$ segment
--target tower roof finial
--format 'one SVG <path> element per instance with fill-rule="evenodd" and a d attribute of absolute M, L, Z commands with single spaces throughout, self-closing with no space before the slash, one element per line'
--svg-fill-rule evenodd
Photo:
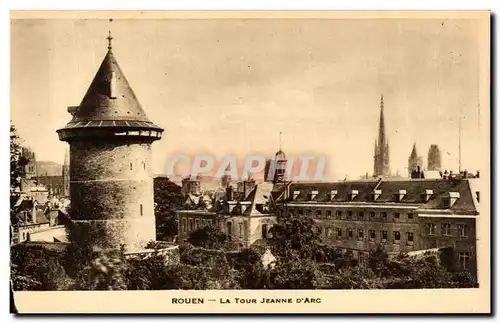
<path fill-rule="evenodd" d="M 111 50 L 112 48 L 112 41 L 113 37 L 111 35 L 111 31 L 109 30 L 107 39 L 108 41 L 108 50 Z"/>
<path fill-rule="evenodd" d="M 109 19 L 109 27 L 107 41 L 108 39 L 108 50 L 111 50 L 112 48 L 112 41 L 113 37 L 111 35 L 111 23 L 113 20 L 114 19 Z"/>

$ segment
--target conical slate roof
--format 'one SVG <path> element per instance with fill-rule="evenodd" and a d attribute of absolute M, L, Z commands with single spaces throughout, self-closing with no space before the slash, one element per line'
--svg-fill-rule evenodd
<path fill-rule="evenodd" d="M 152 123 L 148 118 L 141 106 L 121 69 L 118 64 L 110 48 L 100 66 L 92 82 L 79 106 L 74 108 L 71 112 L 73 119 L 66 125 L 65 129 L 74 128 L 105 127 L 116 127 L 153 128 L 161 131 L 162 129 Z"/>

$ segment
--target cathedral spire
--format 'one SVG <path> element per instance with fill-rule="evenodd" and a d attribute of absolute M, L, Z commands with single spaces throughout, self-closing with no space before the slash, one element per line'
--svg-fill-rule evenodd
<path fill-rule="evenodd" d="M 380 101 L 380 117 L 379 122 L 378 137 L 375 144 L 374 165 L 374 176 L 377 177 L 381 176 L 385 177 L 390 175 L 389 162 L 389 147 L 388 140 L 386 137 L 385 123 L 384 114 L 384 99 L 382 93 Z"/>
<path fill-rule="evenodd" d="M 386 140 L 385 129 L 384 110 L 384 104 L 383 95 L 381 95 L 380 108 L 379 130 L 378 138 L 379 142 L 379 146 L 381 146 L 385 144 Z"/>

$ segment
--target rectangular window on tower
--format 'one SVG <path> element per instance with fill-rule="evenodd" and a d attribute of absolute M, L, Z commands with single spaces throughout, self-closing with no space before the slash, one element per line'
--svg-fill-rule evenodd
<path fill-rule="evenodd" d="M 143 204 L 140 204 L 140 216 L 143 216 Z"/>
<path fill-rule="evenodd" d="M 115 99 L 116 97 L 116 76 L 114 71 L 113 70 L 111 74 L 110 85 L 110 97 L 111 99 Z"/>

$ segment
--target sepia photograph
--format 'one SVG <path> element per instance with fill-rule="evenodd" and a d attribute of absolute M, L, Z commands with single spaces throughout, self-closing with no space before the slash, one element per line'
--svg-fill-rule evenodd
<path fill-rule="evenodd" d="M 285 12 L 174 13 L 170 12 L 62 12 L 12 11 L 10 23 L 11 106 L 10 115 L 10 285 L 18 311 L 39 312 L 47 301 L 47 311 L 81 299 L 110 302 L 102 292 L 129 297 L 139 290 L 181 312 L 249 312 L 262 306 L 312 307 L 309 311 L 328 312 L 329 303 L 346 295 L 349 300 L 405 296 L 393 292 L 427 293 L 420 298 L 461 295 L 462 311 L 472 311 L 490 287 L 490 79 L 490 15 L 489 11 L 459 12 Z M 141 310 L 140 297 L 119 311 L 150 312 L 152 307 Z M 154 296 L 153 291 L 165 291 L 167 297 Z M 49 301 L 43 294 L 67 300 Z"/>

